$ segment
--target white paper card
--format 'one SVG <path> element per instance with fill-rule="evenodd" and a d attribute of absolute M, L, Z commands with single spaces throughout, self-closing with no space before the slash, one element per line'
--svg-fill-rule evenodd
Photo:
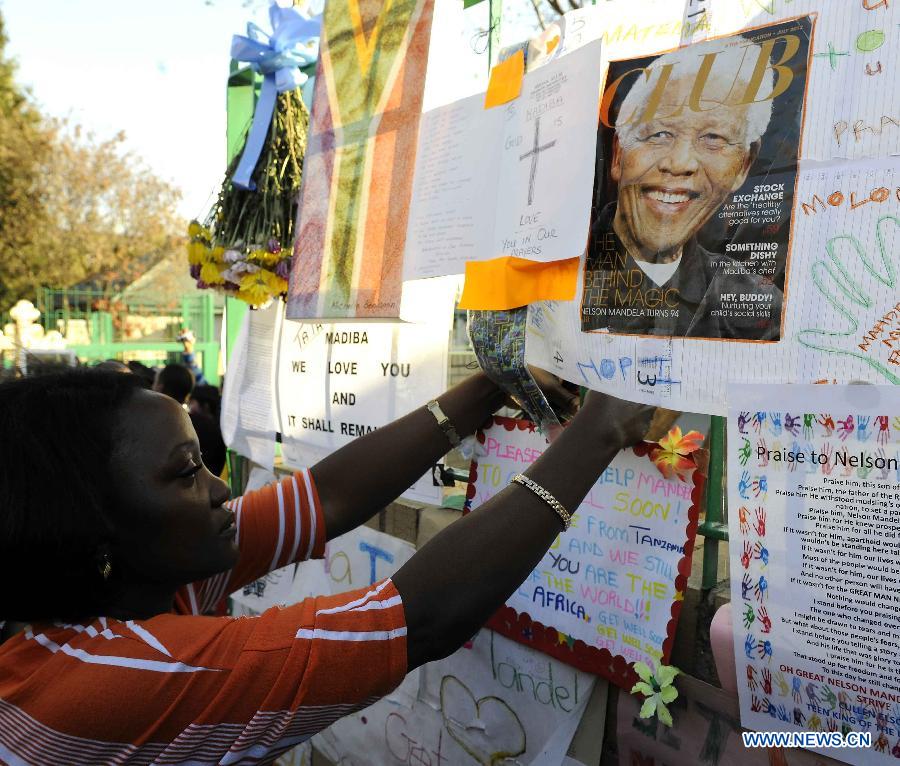
<path fill-rule="evenodd" d="M 872 735 L 870 749 L 830 748 L 819 752 L 852 764 L 894 764 L 900 745 L 900 519 L 897 502 L 900 495 L 900 392 L 892 386 L 735 386 L 729 396 L 728 461 L 729 525 L 735 652 L 743 726 L 762 731 L 806 731 Z"/>

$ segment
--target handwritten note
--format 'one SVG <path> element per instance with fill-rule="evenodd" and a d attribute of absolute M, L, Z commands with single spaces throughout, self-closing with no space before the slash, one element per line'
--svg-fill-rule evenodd
<path fill-rule="evenodd" d="M 515 640 L 531 643 L 581 668 L 607 677 L 623 686 L 627 681 L 626 663 L 667 659 L 682 595 L 688 575 L 696 523 L 698 489 L 695 483 L 665 478 L 647 457 L 629 450 L 619 454 L 575 512 L 571 528 L 559 537 L 525 582 L 507 602 L 508 612 L 502 612 L 490 624 Z M 508 485 L 514 475 L 526 470 L 546 449 L 546 441 L 525 422 L 494 417 L 494 425 L 479 435 L 480 447 L 477 462 L 473 462 L 468 493 L 470 508 L 475 509 Z M 519 624 L 512 614 L 529 616 L 530 620 L 552 630 L 550 645 L 545 634 Z M 610 670 L 613 657 L 621 658 L 617 671 Z"/>
<path fill-rule="evenodd" d="M 241 614 L 258 614 L 271 607 L 296 603 L 306 598 L 324 595 L 332 595 L 367 586 L 390 576 L 413 556 L 415 550 L 412 545 L 395 537 L 361 526 L 327 543 L 324 559 L 305 561 L 272 572 L 232 594 L 232 598 L 242 607 Z"/>
<path fill-rule="evenodd" d="M 447 335 L 451 316 L 449 305 L 446 314 L 428 323 L 399 325 L 382 323 L 308 324 L 285 320 L 280 331 L 277 376 L 277 414 L 285 461 L 295 467 L 308 466 L 356 438 L 386 425 L 440 394 L 446 388 L 448 355 Z M 429 502 L 439 502 L 441 493 L 428 473 L 405 496 Z"/>
<path fill-rule="evenodd" d="M 591 694 L 595 678 L 484 629 L 465 646 L 446 659 L 424 666 L 418 689 L 405 688 L 403 697 L 412 700 L 408 706 L 384 700 L 337 722 L 313 741 L 334 762 L 352 766 L 375 764 L 407 764 L 411 766 L 447 766 L 453 764 L 496 764 L 512 761 L 524 765 L 548 766 L 562 762 Z"/>
<path fill-rule="evenodd" d="M 599 82 L 599 43 L 595 42 L 525 75 L 520 97 L 506 104 L 485 111 L 483 97 L 477 95 L 423 114 L 404 265 L 404 279 L 463 273 L 465 261 L 510 256 L 545 262 L 576 257 L 583 251 L 589 216 Z"/>
<path fill-rule="evenodd" d="M 812 12 L 817 13 L 815 44 L 807 102 L 809 117 L 805 124 L 802 152 L 804 158 L 822 160 L 839 158 L 856 159 L 883 157 L 900 153 L 900 101 L 896 88 L 889 86 L 900 70 L 900 16 L 895 3 L 881 0 L 855 0 L 837 5 L 823 0 L 742 0 L 738 2 L 713 2 L 711 34 L 719 35 Z"/>

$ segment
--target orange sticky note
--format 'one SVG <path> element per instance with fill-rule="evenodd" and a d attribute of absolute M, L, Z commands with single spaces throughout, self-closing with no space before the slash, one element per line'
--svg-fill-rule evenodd
<path fill-rule="evenodd" d="M 560 37 L 557 35 L 547 42 L 546 47 L 546 52 L 549 56 L 555 49 L 560 41 Z"/>
<path fill-rule="evenodd" d="M 460 308 L 478 310 L 498 310 L 515 308 L 540 300 L 574 300 L 579 272 L 579 257 L 546 263 L 509 256 L 505 256 L 487 261 L 466 262 L 464 289 L 459 304 Z"/>
<path fill-rule="evenodd" d="M 508 102 L 518 97 L 521 91 L 524 74 L 524 53 L 521 49 L 511 56 L 492 68 L 488 86 L 485 96 L 485 110 Z"/>

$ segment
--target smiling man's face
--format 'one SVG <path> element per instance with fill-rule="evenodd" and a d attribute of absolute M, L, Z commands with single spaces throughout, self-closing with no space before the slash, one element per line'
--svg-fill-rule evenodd
<path fill-rule="evenodd" d="M 637 260 L 672 260 L 681 248 L 720 207 L 728 196 L 743 185 L 756 152 L 746 147 L 747 110 L 745 106 L 730 107 L 720 106 L 704 112 L 692 112 L 686 104 L 695 80 L 691 77 L 675 81 L 669 85 L 656 113 L 661 116 L 633 127 L 623 142 L 614 138 L 611 175 L 619 186 L 618 203 L 614 225 L 616 231 Z M 715 97 L 725 101 L 726 94 L 715 93 L 717 83 L 710 81 L 704 91 L 704 98 Z"/>

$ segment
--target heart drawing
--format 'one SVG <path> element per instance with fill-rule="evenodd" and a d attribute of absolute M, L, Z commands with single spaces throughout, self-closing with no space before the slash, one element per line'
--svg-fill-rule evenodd
<path fill-rule="evenodd" d="M 506 702 L 495 696 L 489 696 L 476 700 L 469 688 L 454 676 L 444 676 L 440 688 L 441 711 L 445 728 L 451 737 L 481 766 L 497 766 L 524 753 L 526 749 L 526 733 L 518 716 Z"/>

